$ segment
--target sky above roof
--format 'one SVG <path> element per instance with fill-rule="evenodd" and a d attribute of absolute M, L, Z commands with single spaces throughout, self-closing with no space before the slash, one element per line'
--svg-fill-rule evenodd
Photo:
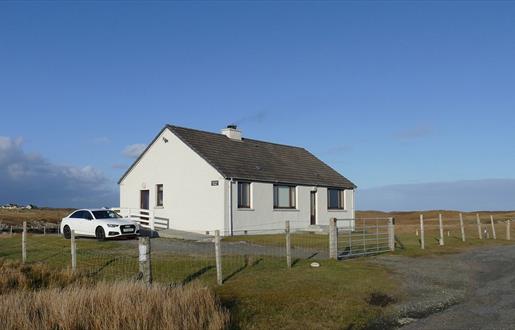
<path fill-rule="evenodd" d="M 12 2 L 0 2 L 0 203 L 21 202 L 60 206 L 101 206 L 117 204 L 117 179 L 166 123 L 216 132 L 229 123 L 238 123 L 245 137 L 305 147 L 359 186 L 358 207 L 389 209 L 441 208 L 443 204 L 460 209 L 513 209 L 515 169 L 515 62 L 515 3 L 506 1 L 443 1 L 263 2 L 192 2 L 46 1 Z M 478 189 L 469 189 L 471 180 L 478 180 Z"/>

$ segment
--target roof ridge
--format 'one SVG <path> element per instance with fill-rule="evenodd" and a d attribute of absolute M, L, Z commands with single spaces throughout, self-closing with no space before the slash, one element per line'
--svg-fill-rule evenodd
<path fill-rule="evenodd" d="M 262 143 L 266 144 L 270 144 L 292 148 L 307 150 L 305 148 L 297 146 L 267 141 L 248 138 L 242 137 L 242 140 L 246 141 Z M 218 133 L 202 130 L 191 128 L 167 124 L 167 127 L 174 128 L 189 130 L 198 132 L 205 133 L 222 136 L 226 136 L 224 134 Z"/>

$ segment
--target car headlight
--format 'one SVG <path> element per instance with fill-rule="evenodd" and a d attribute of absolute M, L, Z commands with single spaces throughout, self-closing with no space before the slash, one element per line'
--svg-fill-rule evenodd
<path fill-rule="evenodd" d="M 120 225 L 114 224 L 107 224 L 107 226 L 111 228 L 115 228 L 119 226 Z"/>

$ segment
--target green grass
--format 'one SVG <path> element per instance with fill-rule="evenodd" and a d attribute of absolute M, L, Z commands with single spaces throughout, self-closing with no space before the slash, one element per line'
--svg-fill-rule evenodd
<path fill-rule="evenodd" d="M 219 296 L 223 304 L 231 311 L 233 328 L 259 328 L 263 329 L 280 327 L 293 328 L 344 328 L 348 327 L 359 328 L 365 327 L 371 320 L 387 312 L 388 308 L 371 306 L 366 302 L 370 294 L 377 292 L 394 295 L 396 286 L 388 271 L 363 259 L 340 262 L 330 260 L 320 261 L 321 268 L 310 268 L 310 261 L 302 260 L 295 263 L 292 269 L 287 270 L 285 258 L 279 257 L 247 256 L 223 256 L 223 265 L 225 284 L 221 286 L 216 286 L 216 272 L 214 258 L 209 256 L 180 256 L 160 252 L 152 255 L 152 268 L 154 281 L 169 284 L 199 280 L 211 286 Z M 121 279 L 134 278 L 138 271 L 137 249 L 133 246 L 116 242 L 105 242 L 99 243 L 94 240 L 79 239 L 77 242 L 79 271 L 92 275 L 97 279 Z M 27 240 L 28 244 L 28 263 L 42 262 L 52 267 L 59 268 L 70 267 L 70 241 L 54 236 L 40 237 L 29 235 Z M 12 238 L 4 237 L 0 238 L 0 258 L 21 260 L 21 235 Z"/>
<path fill-rule="evenodd" d="M 232 327 L 250 329 L 287 328 L 364 328 L 373 320 L 389 312 L 389 307 L 371 306 L 366 300 L 372 293 L 382 293 L 402 300 L 398 287 L 388 270 L 374 263 L 368 258 L 359 258 L 345 261 L 317 260 L 321 265 L 320 269 L 310 267 L 311 260 L 297 260 L 291 270 L 287 270 L 285 257 L 231 255 L 223 257 L 224 286 L 216 286 L 216 272 L 214 256 L 190 256 L 154 251 L 152 255 L 152 269 L 154 281 L 169 284 L 179 284 L 199 280 L 209 285 L 216 291 L 224 305 L 232 312 Z M 114 241 L 100 242 L 89 239 L 77 239 L 78 271 L 98 279 L 116 280 L 134 279 L 138 273 L 137 248 L 133 245 Z M 455 231 L 451 231 L 449 237 L 445 236 L 445 247 L 438 246 L 438 231 L 426 230 L 426 249 L 421 251 L 417 235 L 408 231 L 397 231 L 398 244 L 395 254 L 416 257 L 460 252 L 470 248 L 490 245 L 511 244 L 515 242 L 504 240 L 505 234 L 500 228 L 497 240 L 477 240 L 477 231 L 467 229 L 467 242 L 463 243 Z M 28 263 L 41 262 L 56 268 L 70 268 L 70 241 L 51 235 L 46 236 L 28 235 Z M 292 248 L 328 249 L 327 235 L 306 234 L 292 234 Z M 5 235 L 0 237 L 0 259 L 21 260 L 21 236 L 17 235 L 11 238 Z M 267 246 L 284 246 L 284 235 L 225 237 L 224 241 L 244 241 Z"/>

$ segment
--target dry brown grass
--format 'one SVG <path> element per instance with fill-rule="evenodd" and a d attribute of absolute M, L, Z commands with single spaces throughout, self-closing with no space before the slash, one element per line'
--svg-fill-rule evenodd
<path fill-rule="evenodd" d="M 59 270 L 61 271 L 52 270 L 47 266 L 43 264 L 26 265 L 16 262 L 7 261 L 0 259 L 0 295 L 15 291 L 24 290 L 28 291 L 33 290 L 37 290 L 45 288 L 63 288 L 73 283 L 86 283 L 87 279 L 73 274 L 67 270 Z"/>
<path fill-rule="evenodd" d="M 42 209 L 0 209 L 0 222 L 10 225 L 18 225 L 23 223 L 23 221 L 32 222 L 42 222 L 55 223 L 60 222 L 62 218 L 71 213 L 74 209 L 58 209 L 44 208 Z"/>
<path fill-rule="evenodd" d="M 229 313 L 222 308 L 211 290 L 197 282 L 183 287 L 171 287 L 158 284 L 148 288 L 140 282 L 95 283 L 77 278 L 67 273 L 54 273 L 43 266 L 24 266 L 4 263 L 0 268 L 0 286 L 2 290 L 0 297 L 1 329 L 59 329 L 63 330 L 82 329 L 221 329 L 228 327 Z"/>

